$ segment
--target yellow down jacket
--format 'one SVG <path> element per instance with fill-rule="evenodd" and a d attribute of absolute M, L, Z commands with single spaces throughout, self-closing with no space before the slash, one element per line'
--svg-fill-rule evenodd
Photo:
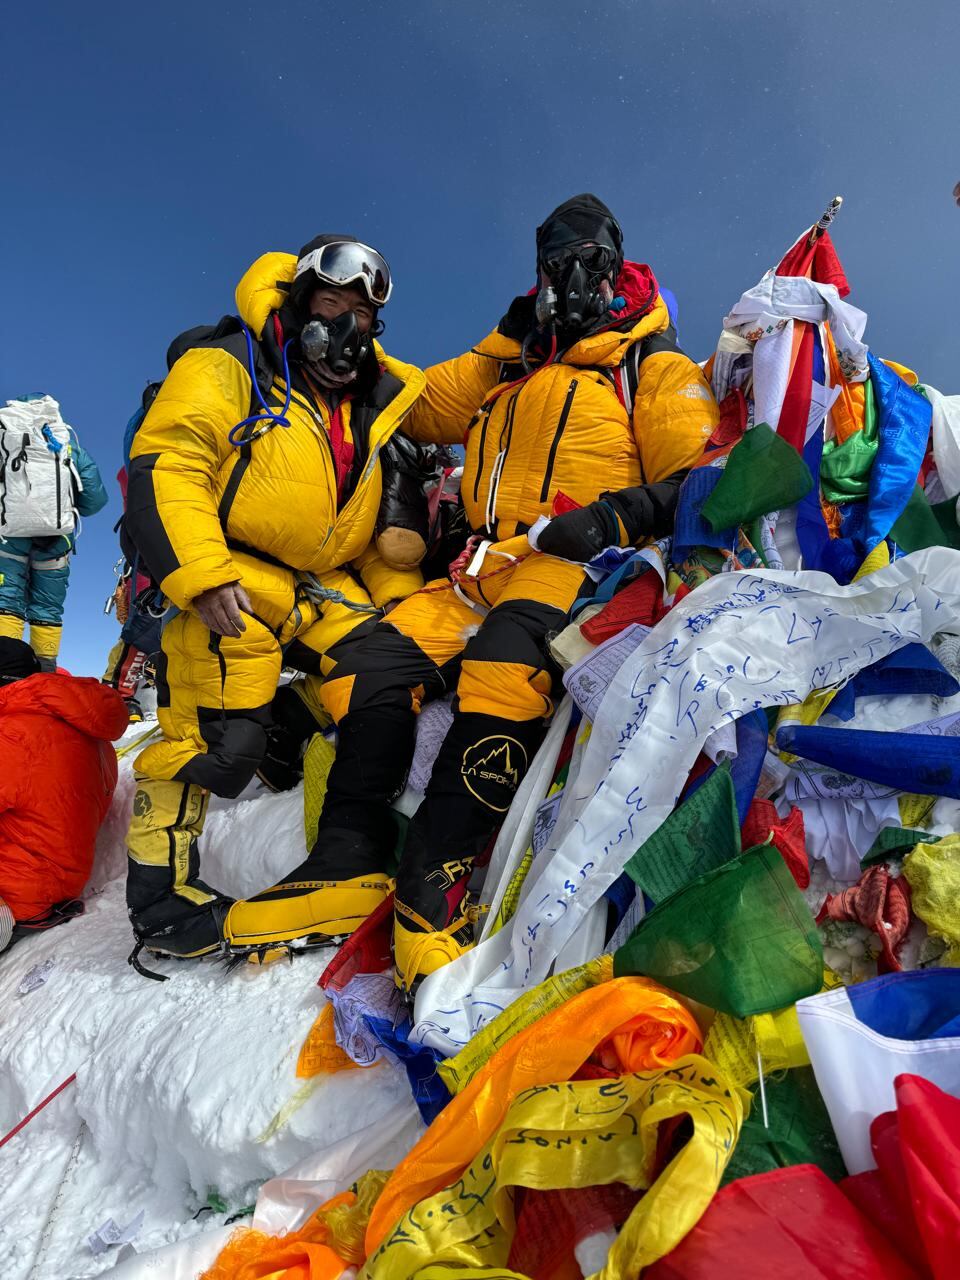
<path fill-rule="evenodd" d="M 352 493 L 338 512 L 336 476 L 328 434 L 329 412 L 325 405 L 293 388 L 287 413 L 290 427 L 276 426 L 241 449 L 230 443 L 229 432 L 250 415 L 253 386 L 244 336 L 240 332 L 216 345 L 189 348 L 174 364 L 133 440 L 126 520 L 144 560 L 170 600 L 182 609 L 207 589 L 241 578 L 231 551 L 253 552 L 295 570 L 321 574 L 344 565 L 354 565 L 375 604 L 407 595 L 420 584 L 419 573 L 389 569 L 371 544 L 382 491 L 379 451 L 404 418 L 426 384 L 421 370 L 387 356 L 375 343 L 382 374 L 375 396 L 384 402 L 366 410 L 367 459 Z M 295 256 L 270 252 L 257 260 L 240 281 L 235 294 L 240 317 L 257 338 L 285 300 L 281 286 L 294 278 Z M 276 373 L 266 399 L 274 413 L 282 409 L 288 392 L 282 376 Z M 358 415 L 355 404 L 344 402 L 343 417 L 347 432 Z"/>
<path fill-rule="evenodd" d="M 658 481 L 695 463 L 719 419 L 718 407 L 700 368 L 675 347 L 666 304 L 658 297 L 651 310 L 624 332 L 610 330 L 585 338 L 514 387 L 509 384 L 519 376 L 520 340 L 497 329 L 468 353 L 426 369 L 427 389 L 417 402 L 403 430 L 420 441 L 461 442 L 466 429 L 463 499 L 472 528 L 504 540 L 526 531 L 540 515 L 549 515 L 558 491 L 584 506 L 602 493 Z M 617 388 L 630 357 L 637 361 L 635 397 Z"/>

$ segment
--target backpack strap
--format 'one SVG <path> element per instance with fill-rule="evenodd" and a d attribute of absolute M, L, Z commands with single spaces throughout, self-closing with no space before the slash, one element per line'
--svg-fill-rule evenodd
<path fill-rule="evenodd" d="M 665 330 L 650 335 L 630 345 L 622 362 L 616 371 L 617 376 L 615 380 L 618 396 L 628 415 L 632 415 L 638 386 L 640 365 L 649 356 L 663 352 L 683 354 L 677 344 L 676 330 L 671 322 Z"/>
<path fill-rule="evenodd" d="M 261 341 L 253 338 L 254 368 L 250 368 L 249 356 L 245 328 L 239 317 L 227 314 L 213 325 L 196 326 L 178 335 L 169 345 L 166 357 L 168 370 L 172 368 L 175 362 L 189 350 L 197 348 L 218 348 L 229 353 L 251 373 L 251 389 L 250 416 L 255 416 L 261 407 L 258 389 L 265 398 L 273 385 L 274 369 Z"/>
<path fill-rule="evenodd" d="M 7 491 L 6 478 L 8 469 L 15 473 L 22 469 L 26 462 L 26 452 L 29 441 L 29 435 L 25 432 L 21 434 L 20 448 L 15 453 L 11 450 L 8 438 L 14 434 L 7 426 L 0 434 L 0 526 L 7 524 L 6 509 L 6 499 Z"/>

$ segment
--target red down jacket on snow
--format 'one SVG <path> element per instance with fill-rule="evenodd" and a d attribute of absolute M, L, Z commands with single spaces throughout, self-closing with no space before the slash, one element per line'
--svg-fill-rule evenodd
<path fill-rule="evenodd" d="M 91 872 L 97 831 L 109 808 L 117 779 L 116 752 L 110 743 L 127 729 L 128 714 L 120 694 L 95 679 L 61 674 L 37 674 L 0 688 L 0 893 L 18 921 L 45 914 L 52 905 L 80 894 Z"/>

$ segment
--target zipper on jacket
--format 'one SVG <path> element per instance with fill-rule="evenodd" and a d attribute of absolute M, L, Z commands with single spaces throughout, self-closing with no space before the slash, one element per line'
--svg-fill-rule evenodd
<path fill-rule="evenodd" d="M 573 378 L 570 383 L 547 459 L 547 464 L 540 493 L 540 501 L 545 502 L 548 498 L 552 476 L 560 441 L 568 420 L 577 386 L 577 379 Z"/>
<path fill-rule="evenodd" d="M 499 443 L 500 447 L 495 459 L 494 466 L 490 476 L 485 526 L 489 534 L 493 535 L 498 522 L 496 511 L 496 506 L 499 488 L 512 440 L 514 421 L 518 400 L 523 389 L 521 385 L 512 394 L 504 415 L 504 424 L 500 434 Z"/>
<path fill-rule="evenodd" d="M 320 430 L 312 434 L 322 437 L 321 450 L 327 453 L 332 466 L 335 480 L 336 480 L 336 468 L 333 447 L 328 434 L 328 430 L 320 408 L 309 400 L 304 394 L 293 388 L 292 399 L 309 413 Z"/>
<path fill-rule="evenodd" d="M 479 491 L 483 468 L 486 437 L 493 406 L 492 406 L 485 412 L 483 423 L 481 430 L 478 454 L 478 463 L 475 479 L 473 499 L 476 504 L 479 500 Z"/>

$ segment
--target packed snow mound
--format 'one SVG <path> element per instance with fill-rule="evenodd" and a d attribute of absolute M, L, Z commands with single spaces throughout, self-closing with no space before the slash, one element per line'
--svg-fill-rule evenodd
<path fill-rule="evenodd" d="M 326 1000 L 316 981 L 334 952 L 327 949 L 265 967 L 150 960 L 150 967 L 169 975 L 168 983 L 148 982 L 126 964 L 133 941 L 124 903 L 124 836 L 134 789 L 131 754 L 122 759 L 119 786 L 101 835 L 84 917 L 19 944 L 0 960 L 0 1006 L 4 1011 L 4 1033 L 0 1047 L 0 1136 L 6 1133 L 55 1088 L 76 1073 L 72 1083 L 0 1150 L 0 1249 L 5 1280 L 94 1276 L 114 1266 L 123 1249 L 95 1252 L 87 1240 L 111 1217 L 122 1229 L 144 1213 L 134 1244 L 138 1253 L 211 1227 L 253 1203 L 261 1183 L 330 1143 L 401 1108 L 416 1115 L 404 1071 L 391 1063 L 303 1081 L 296 1078 L 298 1050 Z M 278 797 L 251 789 L 246 799 L 212 804 L 202 847 L 205 878 L 236 896 L 267 887 L 304 856 L 302 789 Z M 46 981 L 26 994 L 18 993 L 28 974 L 43 969 Z M 203 1211 L 212 1192 L 227 1206 L 226 1212 Z M 303 1104 L 281 1112 L 296 1094 Z M 139 724 L 127 739 L 143 735 Z"/>

